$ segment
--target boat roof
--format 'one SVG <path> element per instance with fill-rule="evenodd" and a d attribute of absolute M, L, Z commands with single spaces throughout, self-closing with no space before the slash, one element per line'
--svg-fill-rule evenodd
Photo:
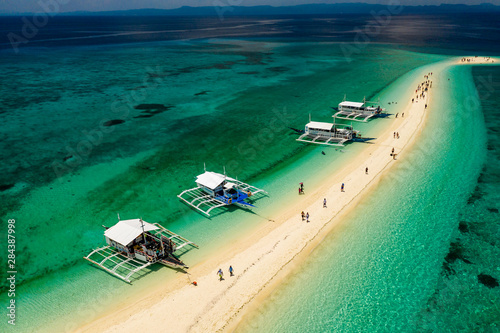
<path fill-rule="evenodd" d="M 306 126 L 310 128 L 326 130 L 331 130 L 334 125 L 333 123 L 320 122 L 310 121 Z"/>
<path fill-rule="evenodd" d="M 231 182 L 226 182 L 226 184 L 224 186 L 225 189 L 230 189 L 236 186 L 236 184 Z"/>
<path fill-rule="evenodd" d="M 354 107 L 358 108 L 363 106 L 365 104 L 361 102 L 352 102 L 348 101 L 344 101 L 340 103 L 339 106 Z"/>
<path fill-rule="evenodd" d="M 226 179 L 229 179 L 225 175 L 213 172 L 208 171 L 204 171 L 206 172 L 202 174 L 197 176 L 196 183 L 198 184 L 206 187 L 213 190 L 214 189 L 221 185 Z"/>
<path fill-rule="evenodd" d="M 130 220 L 126 220 L 120 221 L 115 225 L 104 232 L 104 235 L 110 239 L 118 243 L 126 246 L 143 233 L 143 225 L 144 227 L 144 231 L 150 231 L 159 229 L 158 227 L 150 223 L 143 221 L 140 219 L 132 219 Z"/>

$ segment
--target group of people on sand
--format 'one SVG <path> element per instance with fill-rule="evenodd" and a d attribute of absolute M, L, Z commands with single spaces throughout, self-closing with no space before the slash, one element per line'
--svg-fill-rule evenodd
<path fill-rule="evenodd" d="M 306 222 L 310 222 L 309 219 L 310 216 L 308 212 L 306 213 L 305 214 L 303 210 L 301 213 L 301 215 L 302 221 L 306 220 Z M 326 202 L 326 199 L 325 200 Z"/>
<path fill-rule="evenodd" d="M 301 213 L 301 217 L 302 221 L 310 222 L 309 217 L 310 217 L 309 212 L 305 213 L 303 210 Z M 328 199 L 324 198 L 323 203 L 323 208 L 327 208 L 327 200 Z M 303 183 L 300 183 L 301 187 L 299 189 L 299 194 L 302 193 L 303 195 Z M 341 192 L 344 192 L 344 183 L 342 183 L 341 188 Z M 366 174 L 368 174 L 368 168 L 366 168 Z"/>
<path fill-rule="evenodd" d="M 475 58 L 463 57 L 461 60 L 461 62 L 469 62 L 467 63 L 473 62 L 478 58 L 477 54 L 476 56 L 473 57 Z M 492 58 L 490 57 L 483 57 L 484 61 L 487 62 L 491 60 L 492 64 L 494 61 L 490 59 Z"/>
<path fill-rule="evenodd" d="M 416 87 L 415 93 L 417 94 L 415 98 L 412 98 L 412 103 L 418 102 L 418 98 L 424 99 L 426 96 L 426 94 L 432 86 L 432 80 L 428 80 L 433 74 L 433 72 L 429 72 L 423 76 L 425 80 Z M 394 131 L 396 132 L 393 132 L 393 138 L 395 139 L 399 139 L 400 137 L 399 132 Z M 390 156 L 392 156 L 395 161 L 396 158 L 395 150 L 393 147 Z M 395 117 L 396 118 L 398 117 L 399 113 L 397 113 Z M 427 109 L 427 102 L 425 105 L 425 109 Z M 401 117 L 404 117 L 404 113 L 402 113 Z"/>
<path fill-rule="evenodd" d="M 224 275 L 222 269 L 220 268 L 217 273 L 219 277 L 219 281 L 220 281 L 224 280 L 223 275 Z M 234 276 L 234 270 L 232 266 L 230 264 L 229 269 L 230 276 Z"/>
<path fill-rule="evenodd" d="M 431 72 L 426 75 L 424 75 L 425 81 L 418 85 L 416 91 L 415 89 L 416 97 L 412 99 L 412 103 L 418 102 L 418 98 L 424 99 L 426 96 L 426 94 L 431 87 L 432 89 L 432 80 L 429 80 L 429 76 L 432 76 L 433 72 Z"/>
<path fill-rule="evenodd" d="M 392 156 L 395 161 L 396 158 L 397 153 L 396 155 L 395 150 L 395 149 L 393 146 L 390 156 Z"/>
<path fill-rule="evenodd" d="M 299 188 L 299 195 L 305 194 L 304 193 L 304 186 L 302 182 L 301 181 Z"/>

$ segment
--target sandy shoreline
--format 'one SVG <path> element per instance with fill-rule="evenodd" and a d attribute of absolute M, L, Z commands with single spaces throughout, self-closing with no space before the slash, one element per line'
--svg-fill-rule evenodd
<path fill-rule="evenodd" d="M 180 276 L 167 285 L 158 287 L 134 303 L 77 330 L 84 332 L 129 332 L 147 329 L 158 329 L 162 331 L 195 332 L 233 330 L 243 315 L 261 299 L 268 295 L 289 272 L 304 259 L 356 204 L 373 190 L 380 179 L 388 174 L 392 165 L 407 154 L 424 126 L 427 111 L 432 112 L 432 87 L 425 98 L 412 103 L 417 86 L 426 80 L 423 75 L 433 72 L 429 77 L 434 87 L 439 84 L 437 74 L 448 66 L 463 64 L 485 64 L 498 63 L 497 59 L 467 57 L 474 60 L 468 62 L 458 58 L 421 67 L 412 75 L 412 84 L 407 88 L 408 102 L 398 105 L 399 118 L 390 117 L 392 122 L 388 129 L 362 151 L 324 181 L 321 187 L 306 192 L 299 207 L 284 207 L 273 219 L 276 223 L 267 223 L 253 232 L 244 239 L 234 243 L 225 251 L 190 269 L 189 274 Z M 310 223 L 301 221 L 300 214 L 302 210 L 310 214 Z M 216 273 L 219 268 L 223 268 L 225 280 L 219 281 Z M 228 266 L 234 266 L 235 276 L 229 277 Z M 390 155 L 393 147 L 398 156 L 395 161 Z M 323 208 L 323 198 L 327 198 L 327 208 Z M 340 191 L 341 183 L 345 183 L 345 192 Z M 394 138 L 393 132 L 399 132 L 400 138 Z M 191 285 L 188 281 L 197 281 L 198 286 Z M 366 166 L 370 171 L 365 174 Z"/>

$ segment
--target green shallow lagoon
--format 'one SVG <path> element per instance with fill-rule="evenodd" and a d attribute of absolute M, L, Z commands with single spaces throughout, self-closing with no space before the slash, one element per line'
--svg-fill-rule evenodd
<path fill-rule="evenodd" d="M 184 254 L 181 259 L 192 266 L 251 228 L 268 221 L 274 210 L 285 202 L 297 202 L 296 189 L 301 180 L 310 188 L 322 181 L 320 177 L 359 149 L 353 144 L 341 150 L 299 144 L 288 127 L 302 128 L 311 113 L 314 120 L 330 122 L 332 111 L 345 94 L 353 100 L 380 96 L 382 103 L 391 111 L 390 101 L 396 101 L 394 95 L 383 89 L 413 68 L 440 60 L 445 57 L 402 51 L 383 45 L 367 47 L 370 52 L 357 55 L 352 63 L 347 63 L 337 45 L 330 43 L 298 43 L 213 40 L 209 41 L 175 42 L 128 46 L 57 48 L 27 52 L 16 58 L 6 55 L 0 61 L 2 71 L 12 83 L 1 87 L 5 110 L 1 114 L 2 155 L 12 162 L 2 165 L 2 223 L 11 218 L 16 219 L 18 282 L 17 286 L 18 322 L 16 332 L 70 330 L 94 319 L 101 313 L 138 294 L 150 285 L 180 274 L 167 268 L 155 269 L 129 285 L 88 264 L 82 257 L 102 243 L 103 224 L 109 226 L 115 222 L 117 212 L 123 218 L 141 217 L 150 222 L 157 222 L 199 244 L 201 248 Z M 253 213 L 238 209 L 223 210 L 211 219 L 204 218 L 181 203 L 175 195 L 194 184 L 194 176 L 202 172 L 204 162 L 211 171 L 221 171 L 225 165 L 228 174 L 266 189 L 271 196 L 257 201 Z M 374 136 L 388 123 L 382 120 L 357 126 L 365 136 Z M 1 305 L 6 304 L 6 295 L 2 292 Z M 111 127 L 102 124 L 115 119 Z M 86 142 L 100 142 L 90 148 Z"/>

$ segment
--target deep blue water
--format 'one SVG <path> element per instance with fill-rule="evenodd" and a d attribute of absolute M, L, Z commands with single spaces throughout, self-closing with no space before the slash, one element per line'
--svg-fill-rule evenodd
<path fill-rule="evenodd" d="M 407 49 L 424 48 L 437 53 L 462 54 L 464 51 L 483 54 L 496 53 L 500 48 L 500 21 L 497 14 L 487 13 L 436 15 L 404 15 L 404 8 L 401 15 L 388 17 L 375 15 L 340 15 L 309 16 L 225 17 L 221 19 L 217 17 L 170 17 L 160 16 L 146 17 L 80 16 L 55 16 L 35 30 L 26 29 L 26 21 L 33 23 L 33 17 L 26 17 L 24 21 L 22 17 L 0 17 L 0 49 L 12 49 L 11 40 L 14 34 L 24 39 L 19 47 L 37 47 L 95 45 L 162 41 L 169 40 L 214 38 L 219 37 L 230 38 L 305 39 L 309 41 L 360 42 L 361 47 L 366 43 L 390 43 Z"/>

